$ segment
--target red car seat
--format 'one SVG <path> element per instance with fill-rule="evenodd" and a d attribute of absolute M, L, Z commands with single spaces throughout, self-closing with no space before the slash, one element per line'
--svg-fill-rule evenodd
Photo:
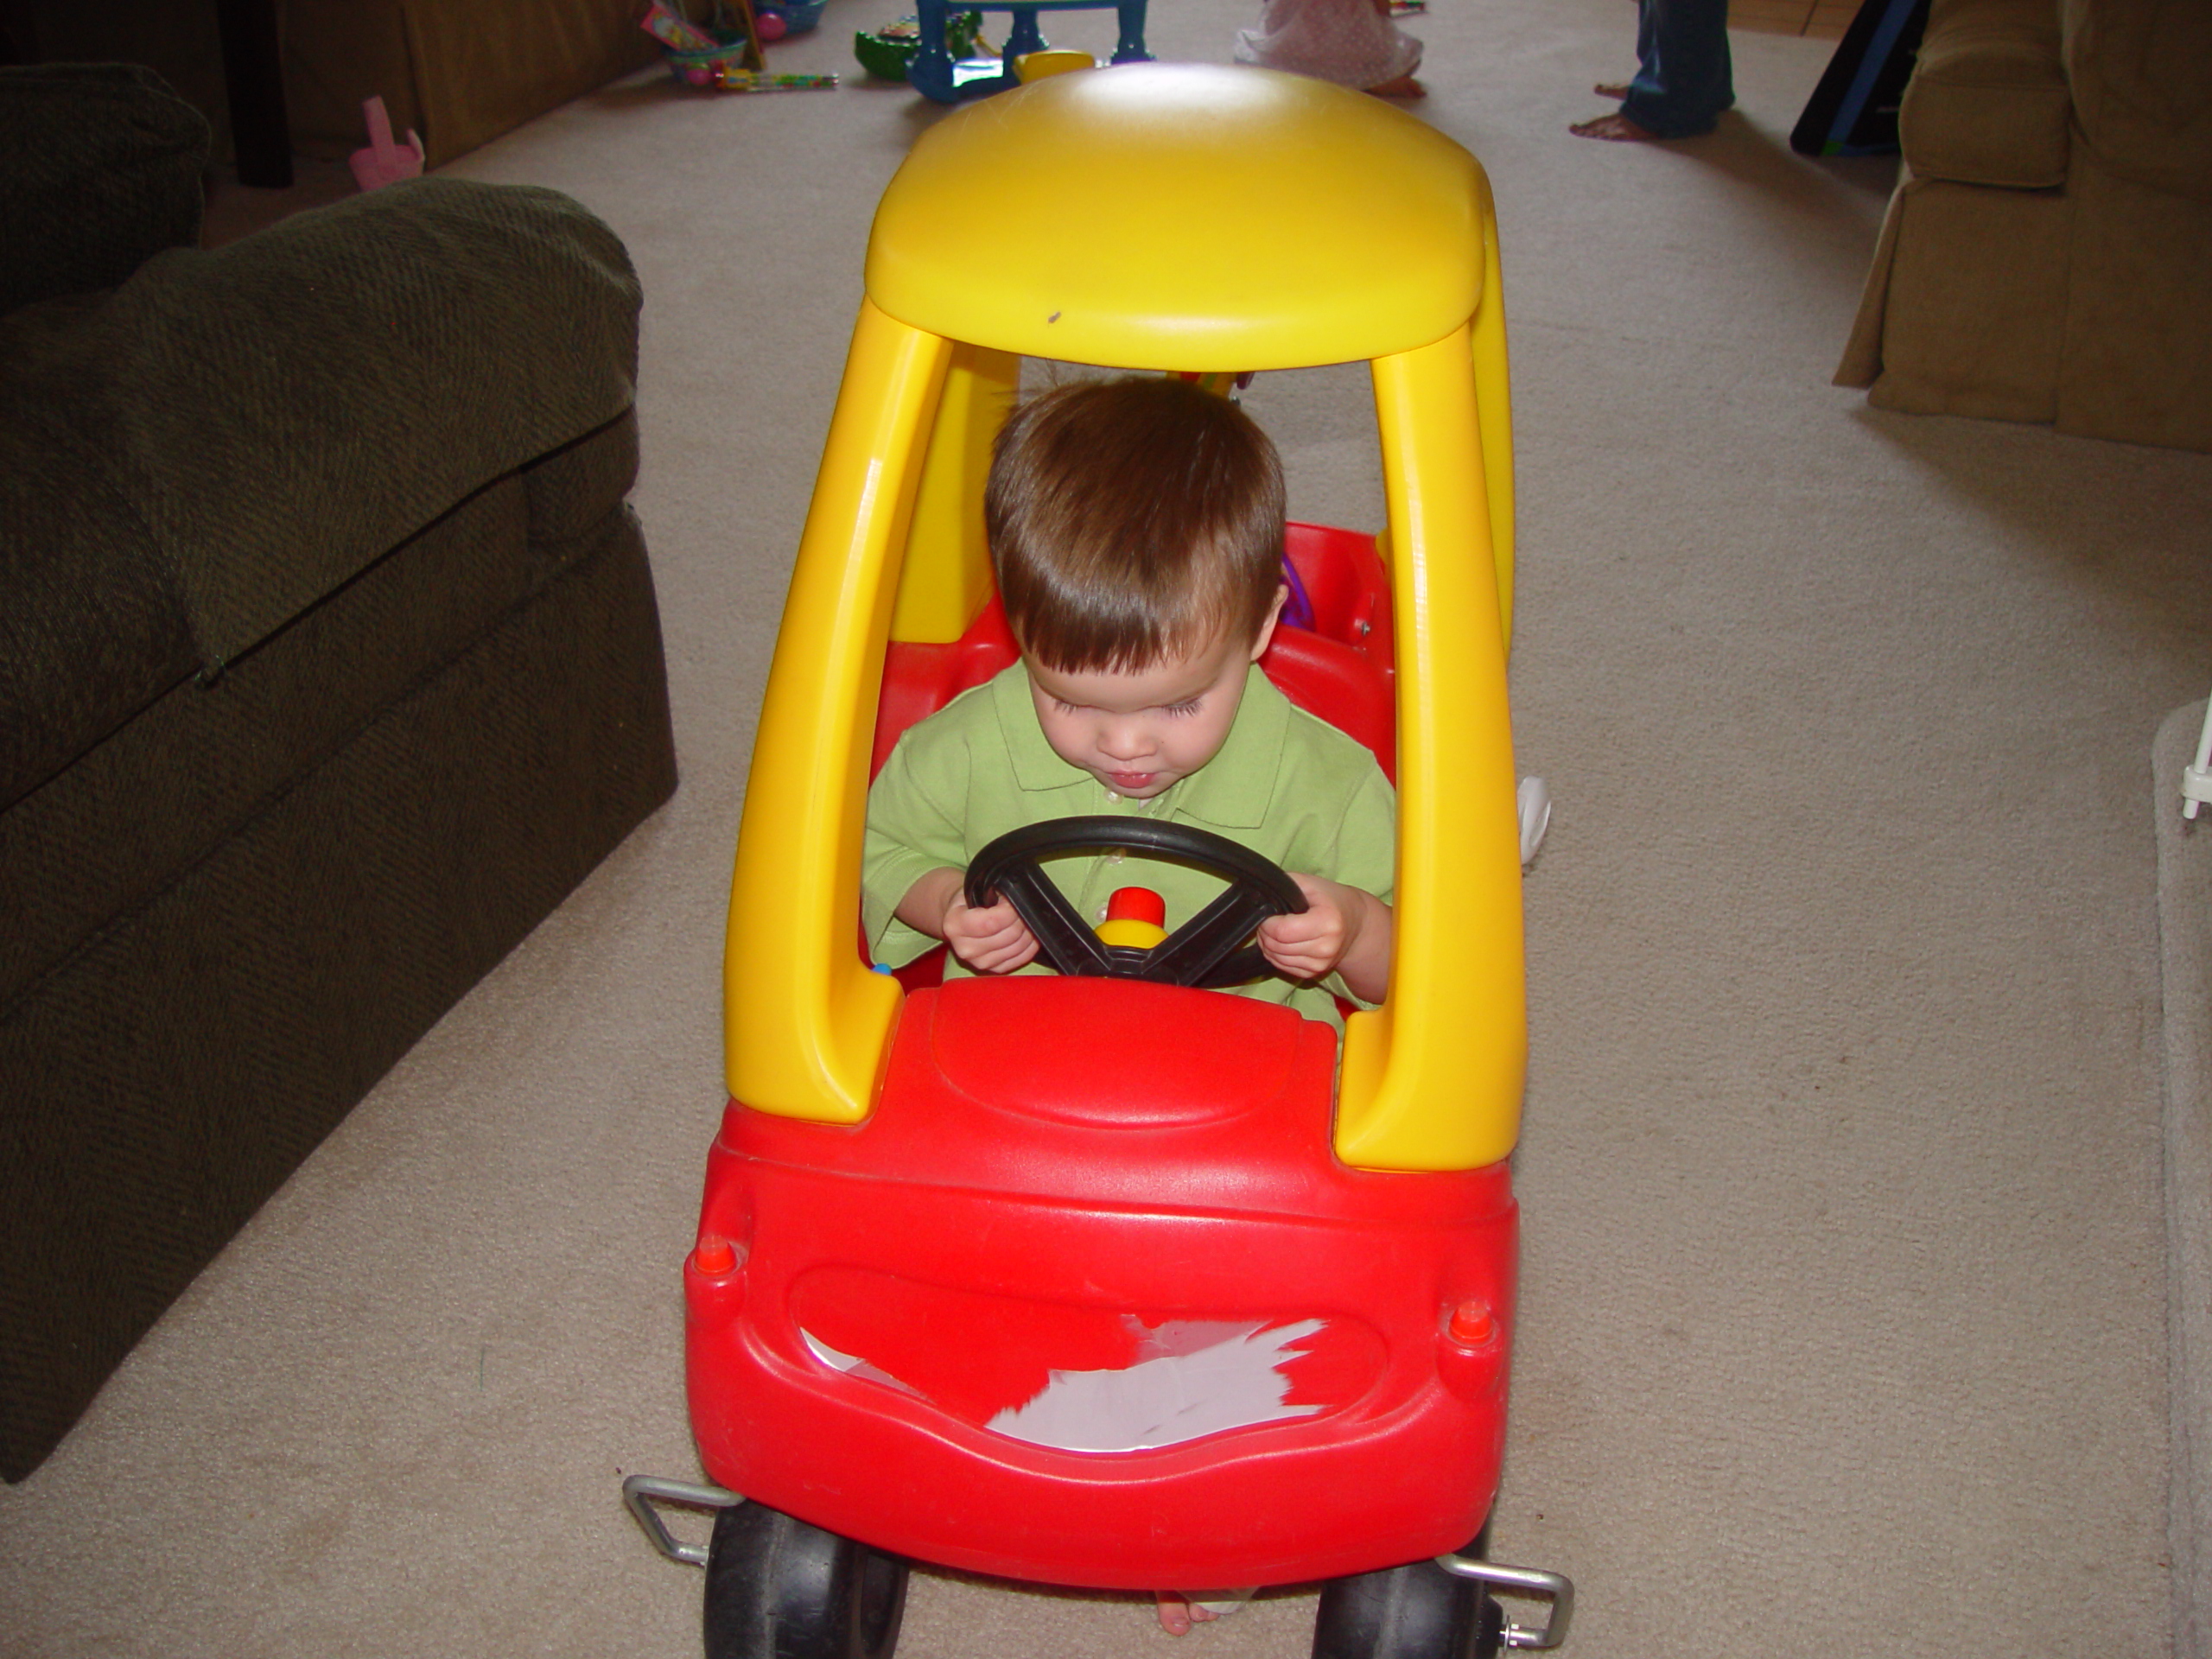
<path fill-rule="evenodd" d="M 1369 747 L 1395 783 L 1395 702 L 1389 580 L 1371 536 L 1294 523 L 1287 527 L 1286 553 L 1313 613 L 1313 628 L 1280 625 L 1260 665 L 1294 704 L 1331 722 Z M 1019 653 L 1000 602 L 995 596 L 961 639 L 950 644 L 893 643 L 887 649 L 874 731 L 870 776 L 874 777 L 906 728 L 1015 662 Z"/>

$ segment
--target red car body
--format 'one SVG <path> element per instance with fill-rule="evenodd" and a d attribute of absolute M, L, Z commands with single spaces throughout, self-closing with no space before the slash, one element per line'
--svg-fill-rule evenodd
<path fill-rule="evenodd" d="M 709 1478 L 756 1502 L 905 1557 L 1018 1579 L 1115 1588 L 1293 1583 L 1358 1573 L 1458 1550 L 1479 1530 L 1496 1489 L 1503 1433 L 1518 1233 L 1507 1166 L 1440 1173 L 1353 1170 L 1331 1150 L 1337 1042 L 1332 1027 L 1241 996 L 1117 980 L 1021 976 L 934 984 L 907 972 L 908 991 L 872 1116 L 853 1127 L 773 1116 L 731 1101 L 710 1156 L 697 1245 L 684 1270 L 690 1419 Z M 1389 763 L 1389 592 L 1370 537 L 1294 525 L 1289 547 L 1315 626 L 1281 629 L 1264 665 L 1294 700 L 1338 719 Z M 1237 1386 L 1276 1395 L 1261 1420 L 1183 1432 L 1162 1443 L 1082 1448 L 1020 1427 L 1022 1408 L 1057 1384 L 1113 1392 L 1148 1361 L 1147 1385 L 1185 1386 L 1174 1365 L 1195 1354 L 1237 1368 Z M 955 645 L 892 647 L 879 721 L 877 765 L 904 726 L 1013 659 L 995 606 Z"/>

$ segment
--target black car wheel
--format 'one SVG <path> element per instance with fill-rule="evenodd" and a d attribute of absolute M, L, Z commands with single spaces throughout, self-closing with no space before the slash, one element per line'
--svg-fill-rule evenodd
<path fill-rule="evenodd" d="M 1323 1588 L 1316 1617 L 1312 1659 L 1492 1659 L 1503 1650 L 1503 1610 L 1479 1583 L 1453 1576 L 1429 1560 L 1332 1580 Z M 1467 1553 L 1480 1555 L 1484 1540 L 1478 1538 Z"/>
<path fill-rule="evenodd" d="M 709 1548 L 703 1608 L 706 1659 L 889 1659 L 896 1644 L 906 1599 L 908 1567 L 903 1560 L 758 1504 L 743 1503 L 718 1513 Z"/>

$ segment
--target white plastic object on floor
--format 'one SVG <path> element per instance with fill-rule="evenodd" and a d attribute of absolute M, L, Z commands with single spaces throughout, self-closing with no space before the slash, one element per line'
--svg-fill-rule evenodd
<path fill-rule="evenodd" d="M 1551 816 L 1551 800 L 1543 778 L 1533 776 L 1522 779 L 1517 791 L 1521 860 L 1524 869 L 1532 862 L 1544 838 Z"/>
<path fill-rule="evenodd" d="M 2184 768 L 2182 779 L 2183 812 L 2185 819 L 2196 819 L 2200 804 L 2212 802 L 2212 700 L 2209 700 L 2204 723 L 2201 731 L 2194 764 Z"/>

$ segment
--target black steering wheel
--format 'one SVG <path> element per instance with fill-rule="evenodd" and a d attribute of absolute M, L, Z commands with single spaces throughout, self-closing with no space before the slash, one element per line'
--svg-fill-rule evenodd
<path fill-rule="evenodd" d="M 1069 817 L 1026 826 L 995 839 L 979 852 L 965 874 L 965 898 L 972 906 L 987 906 L 995 896 L 1005 897 L 1037 939 L 1047 963 L 1065 975 L 1123 977 L 1182 986 L 1212 988 L 1244 982 L 1271 971 L 1257 945 L 1238 948 L 1261 922 L 1274 915 L 1300 912 L 1308 907 L 1294 880 L 1274 862 L 1232 840 L 1186 825 L 1137 817 L 1103 816 Z M 1174 860 L 1225 880 L 1230 887 L 1203 910 L 1150 950 L 1106 944 L 1079 917 L 1039 861 L 1064 852 L 1117 849 Z"/>

